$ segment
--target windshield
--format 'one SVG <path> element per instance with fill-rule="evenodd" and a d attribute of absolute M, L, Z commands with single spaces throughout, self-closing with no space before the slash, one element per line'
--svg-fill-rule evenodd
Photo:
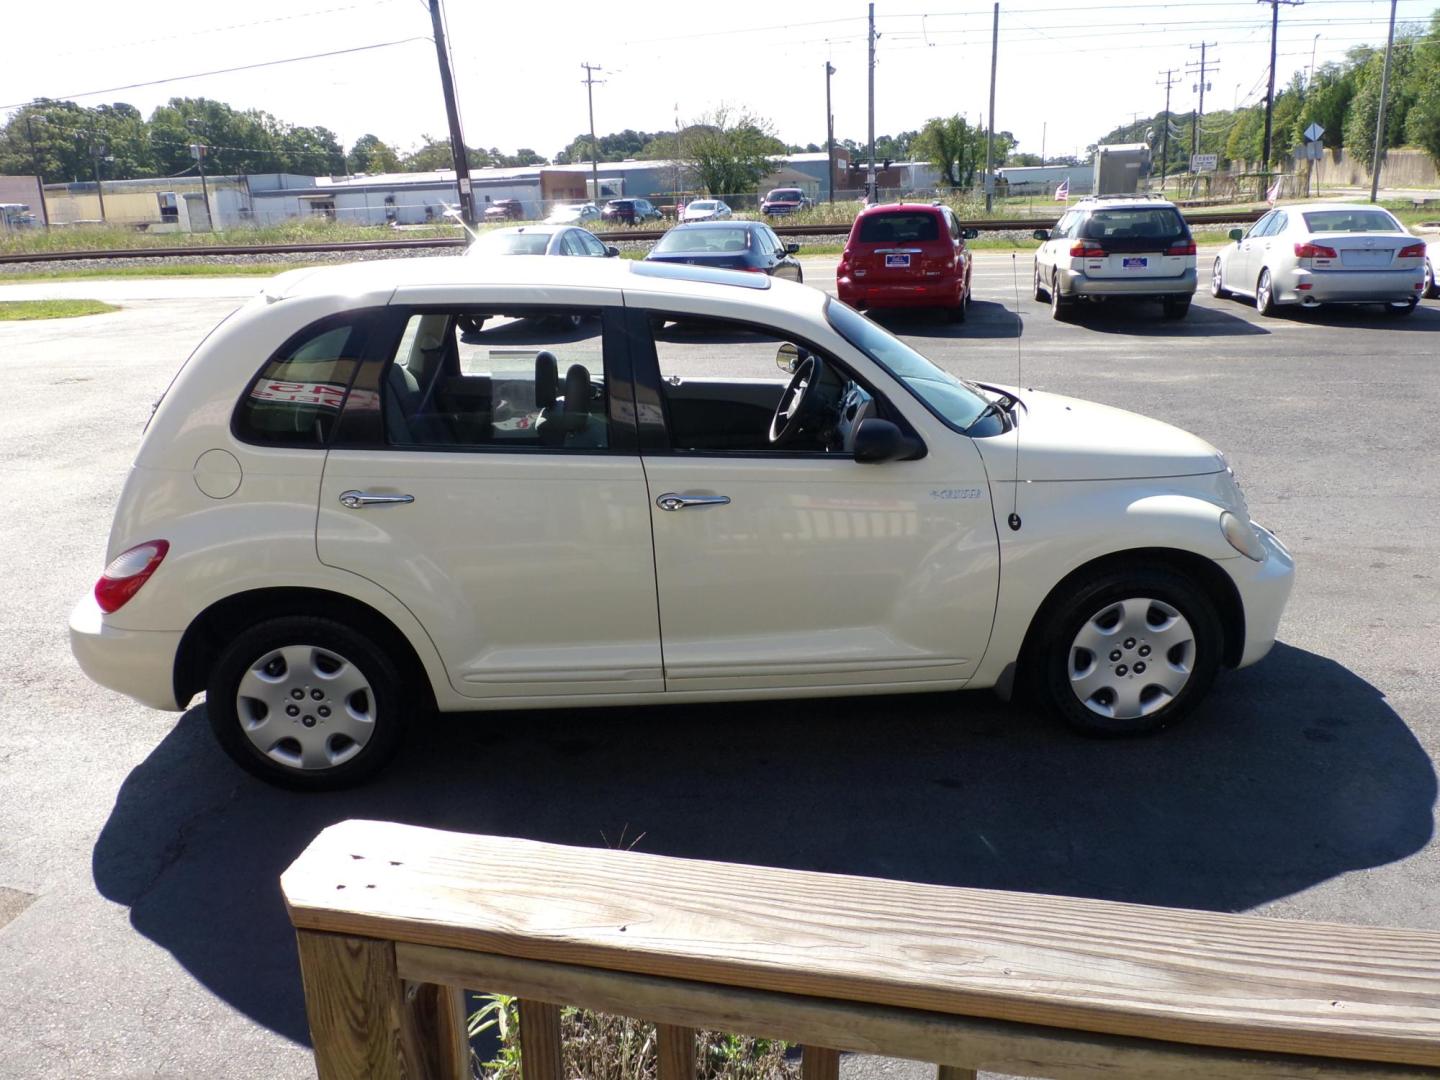
<path fill-rule="evenodd" d="M 825 304 L 828 321 L 840 335 L 900 381 L 938 417 L 949 426 L 959 431 L 966 431 L 977 420 L 989 402 L 964 381 L 942 370 L 902 341 L 845 304 L 833 298 Z"/>
<path fill-rule="evenodd" d="M 550 238 L 550 233 L 528 233 L 504 233 L 483 235 L 473 243 L 471 250 L 476 253 L 496 255 L 545 255 Z"/>
<path fill-rule="evenodd" d="M 777 201 L 799 201 L 803 194 L 797 189 L 777 189 L 770 192 L 766 199 Z"/>
<path fill-rule="evenodd" d="M 716 204 L 712 201 L 695 201 L 690 204 L 689 209 L 698 210 L 712 210 L 716 208 Z"/>
<path fill-rule="evenodd" d="M 689 252 L 737 252 L 747 250 L 749 233 L 743 225 L 730 228 L 676 228 L 665 234 L 652 250 L 656 253 Z"/>
<path fill-rule="evenodd" d="M 1354 209 L 1304 212 L 1302 217 L 1309 231 L 1314 233 L 1405 232 L 1398 222 L 1385 211 L 1377 209 L 1358 208 Z"/>

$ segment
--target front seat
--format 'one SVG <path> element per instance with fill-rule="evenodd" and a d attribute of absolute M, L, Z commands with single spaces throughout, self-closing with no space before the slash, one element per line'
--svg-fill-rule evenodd
<path fill-rule="evenodd" d="M 590 417 L 589 410 L 592 394 L 591 376 L 587 368 L 578 363 L 570 366 L 566 374 L 563 406 L 552 403 L 550 407 L 542 412 L 538 430 L 541 444 L 549 446 L 574 445 L 574 437 L 586 431 Z"/>

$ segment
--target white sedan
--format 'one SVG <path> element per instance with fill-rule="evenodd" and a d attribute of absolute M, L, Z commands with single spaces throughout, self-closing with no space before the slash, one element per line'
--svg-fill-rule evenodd
<path fill-rule="evenodd" d="M 732 210 L 724 201 L 713 199 L 695 200 L 684 207 L 680 215 L 681 222 L 685 223 L 699 221 L 724 220 L 732 218 Z"/>
<path fill-rule="evenodd" d="M 1391 313 L 1404 316 L 1414 309 L 1424 288 L 1426 246 L 1384 209 L 1370 204 L 1314 203 L 1274 208 L 1247 230 L 1231 230 L 1232 243 L 1218 254 L 1212 267 L 1211 291 L 1218 299 L 1236 294 L 1252 298 L 1261 315 L 1274 315 L 1280 306 L 1298 305 L 1309 308 L 1338 304 L 1384 304 Z"/>
<path fill-rule="evenodd" d="M 593 203 L 557 205 L 544 220 L 544 224 L 561 225 L 578 225 L 587 222 L 600 220 L 601 216 L 600 208 Z"/>
<path fill-rule="evenodd" d="M 1153 419 L 1055 394 L 981 384 L 949 375 L 878 325 L 822 292 L 766 276 L 684 265 L 517 256 L 391 260 L 285 273 L 209 335 L 186 363 L 152 416 L 116 511 L 103 574 L 70 615 L 71 649 L 91 679 L 159 709 L 182 710 L 202 691 L 216 738 L 241 767 L 278 784 L 315 789 L 360 781 L 388 759 L 412 716 L 426 712 L 729 701 L 1025 686 L 1051 714 L 1087 733 L 1116 734 L 1154 730 L 1195 710 L 1221 668 L 1252 665 L 1270 650 L 1292 584 L 1293 560 L 1276 537 L 1253 521 L 1224 456 L 1199 438 Z"/>

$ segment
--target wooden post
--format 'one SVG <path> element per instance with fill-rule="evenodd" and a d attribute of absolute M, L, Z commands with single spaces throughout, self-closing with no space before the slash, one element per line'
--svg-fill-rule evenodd
<path fill-rule="evenodd" d="M 977 1080 L 978 1074 L 976 1070 L 947 1065 L 939 1065 L 937 1072 L 937 1080 Z"/>
<path fill-rule="evenodd" d="M 425 1062 L 425 1075 L 441 1080 L 471 1080 L 470 1051 L 464 991 L 452 986 L 421 982 L 407 982 L 405 997 L 413 1028 L 419 1039 L 419 1051 Z"/>
<path fill-rule="evenodd" d="M 802 1049 L 802 1080 L 839 1080 L 839 1050 L 806 1045 Z"/>
<path fill-rule="evenodd" d="M 376 1080 L 406 1080 L 427 1075 L 411 1011 L 406 1007 L 404 986 L 397 973 L 394 942 L 299 929 L 297 939 L 303 986 L 319 1080 L 346 1080 L 361 1076 Z"/>
<path fill-rule="evenodd" d="M 658 1080 L 696 1080 L 695 1029 L 657 1023 L 658 1051 Z"/>
<path fill-rule="evenodd" d="M 530 1000 L 523 1000 L 518 1003 L 520 1026 L 521 1060 L 523 1080 L 562 1080 L 563 1074 L 560 1021 L 560 1007 L 553 1004 Z"/>

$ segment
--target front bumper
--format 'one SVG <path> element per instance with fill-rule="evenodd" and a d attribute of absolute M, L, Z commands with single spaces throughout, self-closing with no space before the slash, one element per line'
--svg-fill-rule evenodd
<path fill-rule="evenodd" d="M 1274 645 L 1280 620 L 1294 583 L 1294 559 L 1281 541 L 1267 529 L 1252 521 L 1266 551 L 1266 557 L 1261 563 L 1242 557 L 1222 560 L 1220 564 L 1230 575 L 1239 593 L 1244 613 L 1245 627 L 1245 645 L 1237 667 L 1248 666 L 1263 658 Z"/>
<path fill-rule="evenodd" d="M 868 284 L 864 278 L 843 277 L 837 280 L 837 291 L 841 301 L 853 307 L 889 308 L 894 307 L 953 307 L 960 303 L 960 281 L 956 278 L 937 279 L 933 281 L 920 280 L 914 282 Z"/>
<path fill-rule="evenodd" d="M 1192 267 L 1173 277 L 1119 278 L 1091 278 L 1082 271 L 1063 268 L 1058 270 L 1061 295 L 1068 298 L 1098 298 L 1115 297 L 1135 299 L 1180 297 L 1194 295 L 1197 285 L 1197 271 Z"/>
<path fill-rule="evenodd" d="M 1280 276 L 1275 283 L 1274 299 L 1278 304 L 1317 303 L 1323 304 L 1388 303 L 1417 301 L 1423 284 L 1423 266 L 1407 270 L 1338 271 L 1333 270 L 1315 271 L 1300 268 Z"/>
<path fill-rule="evenodd" d="M 166 632 L 127 630 L 108 625 L 93 595 L 87 593 L 75 606 L 69 619 L 69 633 L 72 652 L 83 672 L 97 684 L 124 694 L 152 708 L 169 711 L 183 711 L 184 706 L 176 701 L 173 674 L 182 632 Z"/>

